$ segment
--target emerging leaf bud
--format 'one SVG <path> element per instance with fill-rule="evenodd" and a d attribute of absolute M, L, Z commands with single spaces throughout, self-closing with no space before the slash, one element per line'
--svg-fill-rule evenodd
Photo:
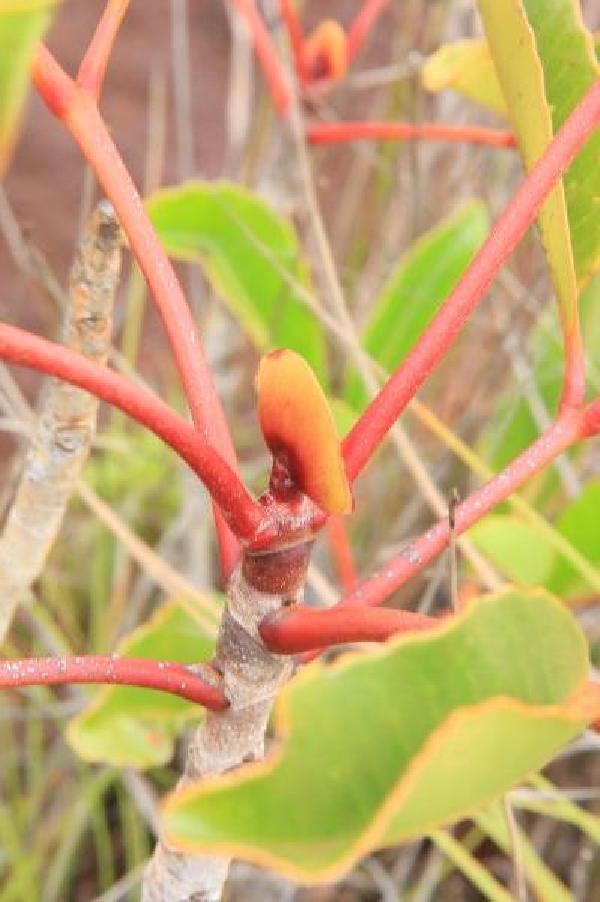
<path fill-rule="evenodd" d="M 333 20 L 328 20 L 321 23 L 306 40 L 304 47 L 304 66 L 310 82 L 315 82 L 321 80 L 338 80 L 343 77 L 347 70 L 348 63 L 347 56 L 347 40 L 345 32 L 339 23 Z"/>
<path fill-rule="evenodd" d="M 261 428 L 267 444 L 274 457 L 274 466 L 286 468 L 294 484 L 328 514 L 346 514 L 352 511 L 353 501 L 333 417 L 324 394 L 312 370 L 300 355 L 290 350 L 278 350 L 262 358 L 257 375 L 258 409 Z"/>

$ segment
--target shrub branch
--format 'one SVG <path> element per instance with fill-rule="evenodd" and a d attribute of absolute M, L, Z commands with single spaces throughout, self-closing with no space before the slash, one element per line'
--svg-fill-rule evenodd
<path fill-rule="evenodd" d="M 496 223 L 485 243 L 456 287 L 420 338 L 344 439 L 343 452 L 349 477 L 353 481 L 366 465 L 397 418 L 434 368 L 443 357 L 488 289 L 493 279 L 534 220 L 540 206 L 579 150 L 600 123 L 600 79 L 588 91 L 566 121 Z"/>
<path fill-rule="evenodd" d="M 315 145 L 335 144 L 363 140 L 439 141 L 478 144 L 490 146 L 511 148 L 515 146 L 515 137 L 510 131 L 476 126 L 449 125 L 432 122 L 415 123 L 376 121 L 347 121 L 343 122 L 315 124 L 307 128 L 307 141 Z"/>
<path fill-rule="evenodd" d="M 228 707 L 228 702 L 223 692 L 219 675 L 207 665 L 194 665 L 189 667 L 175 662 L 142 659 L 120 658 L 115 656 L 83 655 L 42 658 L 30 658 L 0 661 L 0 688 L 17 688 L 29 686 L 74 684 L 119 684 L 152 689 L 176 695 L 212 710 L 223 710 Z"/>
<path fill-rule="evenodd" d="M 97 399 L 80 388 L 53 378 L 45 388 L 18 486 L 0 538 L 0 646 L 6 636 L 19 601 L 40 575 L 61 527 L 66 509 L 88 455 L 95 432 L 98 404 Z M 62 325 L 62 338 L 66 347 L 100 369 L 110 351 L 114 300 L 121 264 L 121 236 L 118 222 L 110 205 L 101 203 L 89 221 L 71 269 L 68 301 Z M 65 347 L 56 345 L 56 353 L 61 354 Z"/>

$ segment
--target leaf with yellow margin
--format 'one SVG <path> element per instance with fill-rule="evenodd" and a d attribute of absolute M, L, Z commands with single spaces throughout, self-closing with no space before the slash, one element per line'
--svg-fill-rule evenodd
<path fill-rule="evenodd" d="M 162 812 L 167 841 L 187 850 L 231 854 L 266 865 L 306 883 L 334 879 L 370 850 L 421 834 L 474 812 L 542 765 L 581 730 L 593 713 L 574 700 L 586 684 L 588 669 L 586 642 L 578 624 L 558 601 L 542 591 L 525 592 L 510 589 L 475 601 L 465 612 L 430 633 L 399 638 L 370 652 L 348 655 L 332 665 L 315 664 L 305 670 L 283 692 L 274 711 L 277 743 L 266 760 L 173 794 Z"/>
<path fill-rule="evenodd" d="M 59 0 L 0 0 L 0 179 L 4 176 L 17 137 L 30 80 L 30 73 L 34 52 L 38 42 L 42 37 L 50 21 L 53 9 Z"/>
<path fill-rule="evenodd" d="M 96 690 L 88 706 L 70 722 L 67 731 L 67 739 L 74 750 L 85 760 L 110 764 L 114 766 L 145 768 L 166 763 L 172 758 L 174 741 L 185 723 L 203 717 L 203 709 L 198 705 L 174 695 L 148 689 L 130 686 L 111 686 Z M 116 651 L 120 656 L 175 661 L 185 664 L 191 664 L 210 659 L 215 643 L 206 637 L 198 623 L 189 612 L 189 608 L 173 601 L 162 606 L 149 621 L 124 638 Z"/>
<path fill-rule="evenodd" d="M 478 0 L 490 49 L 526 170 L 531 169 L 582 96 L 600 75 L 592 35 L 584 26 L 577 0 Z M 600 218 L 598 214 L 598 197 L 600 193 L 600 134 L 596 133 L 587 143 L 574 160 L 560 185 L 550 195 L 542 208 L 539 218 L 543 241 L 560 306 L 563 331 L 569 337 L 577 312 L 577 293 L 600 265 Z"/>
<path fill-rule="evenodd" d="M 353 503 L 334 420 L 326 398 L 313 372 L 301 356 L 290 350 L 278 350 L 262 358 L 257 376 L 258 409 L 261 428 L 266 442 L 274 457 L 286 464 L 296 485 L 328 514 L 343 514 L 351 512 Z"/>
<path fill-rule="evenodd" d="M 507 116 L 507 107 L 486 40 L 478 39 L 463 39 L 441 47 L 428 57 L 421 71 L 421 77 L 424 88 L 433 94 L 448 89 L 456 90 L 472 101 L 502 116 Z"/>

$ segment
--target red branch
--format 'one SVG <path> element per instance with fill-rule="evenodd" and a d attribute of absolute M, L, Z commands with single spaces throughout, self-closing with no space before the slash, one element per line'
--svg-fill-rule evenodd
<path fill-rule="evenodd" d="M 279 0 L 281 14 L 286 26 L 293 58 L 295 71 L 301 86 L 305 86 L 308 81 L 308 74 L 306 70 L 304 55 L 304 37 L 302 27 L 294 3 L 290 0 Z"/>
<path fill-rule="evenodd" d="M 295 654 L 334 645 L 355 642 L 382 642 L 395 635 L 432 629 L 440 623 L 440 619 L 408 611 L 385 608 L 380 609 L 356 607 L 348 610 L 337 607 L 317 610 L 299 605 L 291 609 L 284 609 L 277 614 L 264 619 L 259 628 L 264 642 L 271 651 L 280 654 Z"/>
<path fill-rule="evenodd" d="M 582 437 L 590 437 L 600 433 L 600 397 L 593 401 L 583 410 Z"/>
<path fill-rule="evenodd" d="M 202 480 L 237 535 L 244 538 L 251 538 L 266 519 L 262 506 L 254 502 L 237 475 L 213 447 L 207 444 L 195 429 L 159 398 L 110 369 L 95 363 L 75 352 L 13 326 L 0 323 L 0 358 L 14 364 L 29 367 L 72 383 L 121 410 L 150 429 L 178 453 Z"/>
<path fill-rule="evenodd" d="M 455 507 L 455 534 L 461 534 L 530 479 L 541 471 L 554 459 L 586 434 L 592 434 L 591 407 L 583 411 L 567 410 L 528 448 L 500 473 Z M 358 605 L 378 605 L 428 565 L 435 556 L 447 546 L 449 539 L 448 519 L 444 518 L 407 546 L 374 574 L 362 582 L 338 603 L 343 607 Z"/>
<path fill-rule="evenodd" d="M 199 332 L 173 268 L 150 221 L 138 192 L 99 113 L 93 96 L 78 86 L 69 78 L 46 48 L 40 45 L 32 73 L 38 90 L 52 112 L 61 119 L 79 146 L 115 209 L 149 287 L 151 297 L 161 316 L 173 352 L 195 425 L 204 437 L 220 451 L 233 469 L 237 469 L 237 459 L 227 423 L 202 346 Z M 216 509 L 215 517 L 224 574 L 228 576 L 239 558 L 239 545 Z"/>
<path fill-rule="evenodd" d="M 563 330 L 565 330 L 564 343 L 564 351 L 565 355 L 563 385 L 560 401 L 560 409 L 580 406 L 585 399 L 586 383 L 586 360 L 582 337 L 578 310 L 576 310 L 573 322 L 569 323 L 563 322 Z"/>
<path fill-rule="evenodd" d="M 139 659 L 120 658 L 112 656 L 61 656 L 49 658 L 31 658 L 0 661 L 0 688 L 15 688 L 29 686 L 75 684 L 119 684 L 152 689 L 176 695 L 212 710 L 222 710 L 228 707 L 228 701 L 219 683 L 218 675 L 208 665 L 187 666 L 174 662 Z"/>
<path fill-rule="evenodd" d="M 600 123 L 600 79 L 589 90 L 566 121 L 507 207 L 474 260 L 427 329 L 353 427 L 343 442 L 343 452 L 349 479 L 354 480 L 364 467 L 410 399 L 414 396 L 434 367 L 444 355 L 487 290 L 496 275 L 533 221 L 540 206 L 579 150 Z"/>
<path fill-rule="evenodd" d="M 131 0 L 108 0 L 106 7 L 82 61 L 76 79 L 79 86 L 90 94 L 98 101 L 100 96 L 105 75 L 112 48 L 124 16 Z"/>
<path fill-rule="evenodd" d="M 303 660 L 310 660 L 329 644 L 347 641 L 377 641 L 378 629 L 382 630 L 380 638 L 384 640 L 388 614 L 382 619 L 362 619 L 354 611 L 382 604 L 395 591 L 424 569 L 449 543 L 449 521 L 445 517 L 419 537 L 411 541 L 395 556 L 374 574 L 360 583 L 336 605 L 328 610 L 294 609 L 289 622 L 285 615 L 268 620 L 261 627 L 261 633 L 267 645 L 274 651 L 290 653 L 313 649 Z M 454 534 L 461 534 L 530 479 L 544 469 L 553 459 L 580 439 L 600 432 L 600 398 L 581 410 L 568 409 L 525 451 L 503 471 L 472 494 L 455 508 Z"/>
<path fill-rule="evenodd" d="M 278 57 L 277 50 L 253 0 L 232 0 L 248 26 L 254 43 L 255 50 L 262 68 L 266 83 L 276 108 L 279 113 L 283 115 L 288 111 L 291 103 L 291 93 L 284 70 Z"/>
<path fill-rule="evenodd" d="M 332 516 L 327 522 L 327 527 L 330 551 L 336 566 L 339 582 L 344 592 L 350 592 L 356 583 L 357 579 L 354 561 L 345 521 L 341 516 Z"/>
<path fill-rule="evenodd" d="M 514 147 L 515 139 L 510 131 L 473 126 L 456 126 L 437 123 L 414 123 L 354 121 L 354 122 L 324 123 L 310 126 L 307 131 L 307 139 L 311 144 L 320 145 L 361 140 L 393 140 L 416 141 L 423 140 L 479 144 L 496 147 Z"/>
<path fill-rule="evenodd" d="M 374 26 L 376 20 L 380 14 L 385 9 L 391 0 L 365 0 L 359 12 L 351 24 L 348 30 L 347 41 L 347 50 L 348 66 L 352 62 Z"/>

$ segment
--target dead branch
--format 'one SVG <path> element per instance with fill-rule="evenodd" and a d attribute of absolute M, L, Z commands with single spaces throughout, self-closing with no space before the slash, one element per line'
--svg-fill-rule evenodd
<path fill-rule="evenodd" d="M 60 529 L 68 502 L 75 489 L 95 433 L 98 401 L 88 393 L 58 379 L 49 379 L 43 391 L 35 431 L 25 459 L 22 475 L 0 539 L 0 643 L 5 639 L 19 600 L 39 576 Z M 111 205 L 102 201 L 89 221 L 70 273 L 69 306 L 64 315 L 61 339 L 65 345 L 99 363 L 105 363 L 110 348 L 114 299 L 121 265 L 121 239 L 119 225 Z"/>

